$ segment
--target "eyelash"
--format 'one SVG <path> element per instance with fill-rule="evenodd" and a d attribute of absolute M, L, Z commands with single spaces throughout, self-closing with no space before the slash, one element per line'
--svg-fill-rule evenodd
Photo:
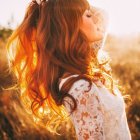
<path fill-rule="evenodd" d="M 88 17 L 90 18 L 92 15 L 90 12 L 90 11 L 89 9 L 87 16 Z"/>
<path fill-rule="evenodd" d="M 93 15 L 88 15 L 86 16 L 90 18 L 92 16 Z"/>

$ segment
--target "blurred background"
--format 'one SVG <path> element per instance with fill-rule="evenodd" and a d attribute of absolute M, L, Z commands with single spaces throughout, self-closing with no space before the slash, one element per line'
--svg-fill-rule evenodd
<path fill-rule="evenodd" d="M 123 87 L 125 92 L 122 94 L 128 94 L 131 96 L 131 100 L 126 100 L 126 110 L 128 122 L 132 137 L 133 140 L 140 140 L 140 13 L 140 0 L 89 0 L 91 5 L 99 7 L 105 9 L 109 15 L 108 33 L 105 41 L 104 50 L 108 52 L 108 53 L 111 58 L 111 66 L 113 70 L 113 77 L 119 80 L 119 84 Z M 30 1 L 31 0 L 0 0 L 0 140 L 24 140 L 28 139 L 33 140 L 39 140 L 54 139 L 61 140 L 74 139 L 74 130 L 71 122 L 67 122 L 68 125 L 63 126 L 63 123 L 60 129 L 63 136 L 57 136 L 53 135 L 46 131 L 41 128 L 31 125 L 32 123 L 30 119 L 27 115 L 22 109 L 22 106 L 20 105 L 19 98 L 16 92 L 3 90 L 4 87 L 7 87 L 13 84 L 13 78 L 11 74 L 9 74 L 7 69 L 8 67 L 5 44 L 6 44 L 8 38 L 11 34 L 14 29 L 19 25 L 22 20 L 24 16 L 25 10 Z M 64 126 L 72 130 L 65 133 L 65 130 Z"/>

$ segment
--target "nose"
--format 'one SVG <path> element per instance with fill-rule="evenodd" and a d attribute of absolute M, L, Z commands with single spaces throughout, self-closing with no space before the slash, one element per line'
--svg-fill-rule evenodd
<path fill-rule="evenodd" d="M 96 7 L 91 6 L 91 9 L 93 21 L 96 25 L 102 27 L 105 31 L 107 27 L 108 26 L 109 16 L 107 12 L 103 9 Z"/>
<path fill-rule="evenodd" d="M 98 11 L 94 13 L 93 17 L 93 21 L 96 25 L 97 26 L 97 30 L 101 32 L 105 32 L 105 31 L 107 27 L 107 23 L 105 18 L 103 14 L 102 12 L 101 14 L 100 10 L 98 13 Z"/>

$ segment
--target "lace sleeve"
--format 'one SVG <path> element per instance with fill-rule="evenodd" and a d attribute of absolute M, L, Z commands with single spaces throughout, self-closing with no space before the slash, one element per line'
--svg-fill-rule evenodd
<path fill-rule="evenodd" d="M 104 124 L 103 113 L 101 108 L 100 101 L 97 95 L 97 90 L 98 90 L 95 84 L 94 83 L 89 91 L 88 92 L 89 87 L 89 83 L 87 81 L 83 80 L 78 80 L 80 81 L 75 82 L 70 93 L 71 94 L 73 95 L 77 102 L 77 106 L 78 104 L 76 111 L 73 112 L 72 116 L 71 116 L 75 127 L 78 140 L 103 140 L 105 139 L 104 134 Z"/>

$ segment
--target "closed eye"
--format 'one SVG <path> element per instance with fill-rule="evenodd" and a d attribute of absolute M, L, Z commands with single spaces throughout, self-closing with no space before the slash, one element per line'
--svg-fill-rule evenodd
<path fill-rule="evenodd" d="M 86 16 L 90 18 L 92 16 L 93 15 L 88 15 Z"/>
<path fill-rule="evenodd" d="M 87 17 L 91 17 L 92 15 L 90 10 L 88 10 Z"/>

